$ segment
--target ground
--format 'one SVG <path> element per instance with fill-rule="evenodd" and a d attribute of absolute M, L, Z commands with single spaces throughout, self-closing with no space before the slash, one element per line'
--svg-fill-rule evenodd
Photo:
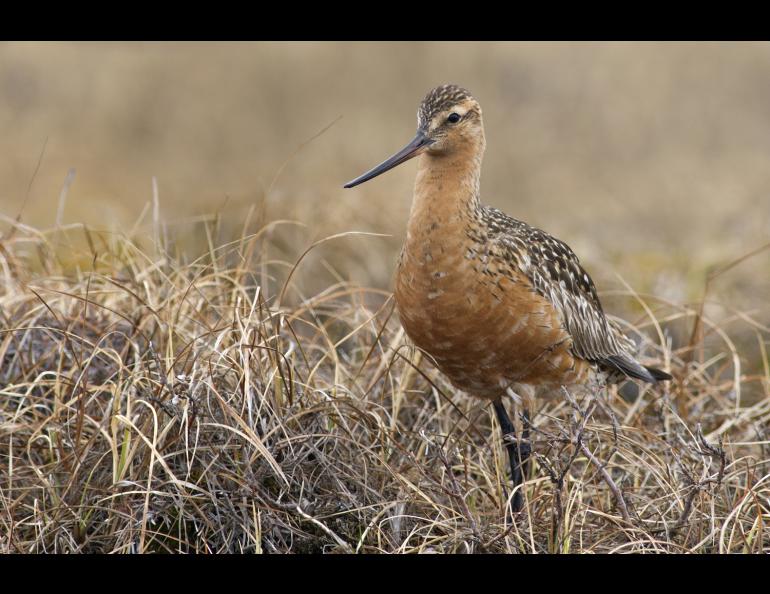
<path fill-rule="evenodd" d="M 0 240 L 0 552 L 264 552 L 268 553 L 397 552 L 770 552 L 769 370 L 767 357 L 750 367 L 733 336 L 753 333 L 763 346 L 768 331 L 747 313 L 716 324 L 692 306 L 643 302 L 649 313 L 626 327 L 642 344 L 642 360 L 666 364 L 676 380 L 656 387 L 631 385 L 585 396 L 557 394 L 532 412 L 533 463 L 525 488 L 525 511 L 509 518 L 505 499 L 511 495 L 502 441 L 491 407 L 453 389 L 403 335 L 390 293 L 339 282 L 314 295 L 303 295 L 297 284 L 304 262 L 270 262 L 267 234 L 260 232 L 211 246 L 200 258 L 189 262 L 166 241 L 151 246 L 127 235 L 94 233 L 77 226 L 40 231 L 16 223 Z M 693 332 L 670 332 L 678 323 Z"/>

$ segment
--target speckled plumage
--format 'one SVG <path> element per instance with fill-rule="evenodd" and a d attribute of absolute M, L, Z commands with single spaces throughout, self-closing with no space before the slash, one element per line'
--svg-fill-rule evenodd
<path fill-rule="evenodd" d="M 428 93 L 419 106 L 417 120 L 418 124 L 418 128 L 424 127 L 428 127 L 436 115 L 446 110 L 467 100 L 474 100 L 469 91 L 456 85 L 449 84 L 437 87 L 428 92 Z"/>

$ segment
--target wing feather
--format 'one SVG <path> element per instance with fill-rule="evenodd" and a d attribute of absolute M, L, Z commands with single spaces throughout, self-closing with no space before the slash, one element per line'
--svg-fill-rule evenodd
<path fill-rule="evenodd" d="M 559 313 L 565 328 L 573 340 L 572 352 L 578 357 L 594 362 L 607 362 L 612 357 L 627 363 L 626 359 L 634 360 L 628 353 L 634 349 L 634 343 L 614 324 L 610 322 L 605 315 L 593 282 L 587 272 L 581 266 L 578 258 L 568 245 L 543 231 L 512 218 L 494 208 L 485 208 L 490 237 L 505 253 L 501 255 L 510 261 L 515 261 L 531 282 L 534 290 L 548 299 Z"/>

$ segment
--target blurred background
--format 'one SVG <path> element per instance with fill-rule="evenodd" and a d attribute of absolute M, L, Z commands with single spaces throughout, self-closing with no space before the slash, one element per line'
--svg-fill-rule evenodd
<path fill-rule="evenodd" d="M 3 43 L 0 50 L 0 214 L 40 227 L 51 227 L 56 221 L 59 195 L 69 168 L 77 170 L 61 217 L 64 223 L 82 222 L 96 230 L 150 229 L 140 215 L 152 199 L 152 176 L 157 177 L 161 216 L 170 227 L 192 225 L 203 215 L 219 212 L 225 240 L 239 233 L 250 208 L 255 207 L 258 223 L 287 218 L 306 225 L 284 232 L 287 258 L 329 234 L 352 230 L 389 234 L 389 238 L 349 237 L 327 243 L 305 264 L 308 290 L 321 289 L 337 277 L 388 289 L 408 216 L 415 166 L 412 162 L 353 190 L 341 186 L 398 149 L 414 135 L 417 105 L 430 87 L 451 81 L 471 89 L 483 107 L 488 143 L 482 179 L 482 200 L 565 240 L 577 252 L 602 291 L 622 289 L 621 277 L 636 289 L 678 302 L 701 299 L 706 273 L 770 241 L 770 43 L 329 43 Z M 770 254 L 764 251 L 715 281 L 713 297 L 768 321 Z"/>

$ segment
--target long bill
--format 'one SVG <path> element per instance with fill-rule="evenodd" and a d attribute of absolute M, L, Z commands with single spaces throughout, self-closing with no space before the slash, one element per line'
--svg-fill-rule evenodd
<path fill-rule="evenodd" d="M 399 151 L 381 163 L 357 178 L 344 185 L 344 188 L 351 188 L 367 181 L 424 152 L 433 141 L 425 135 L 422 131 L 418 131 L 416 135 L 412 141 Z"/>

